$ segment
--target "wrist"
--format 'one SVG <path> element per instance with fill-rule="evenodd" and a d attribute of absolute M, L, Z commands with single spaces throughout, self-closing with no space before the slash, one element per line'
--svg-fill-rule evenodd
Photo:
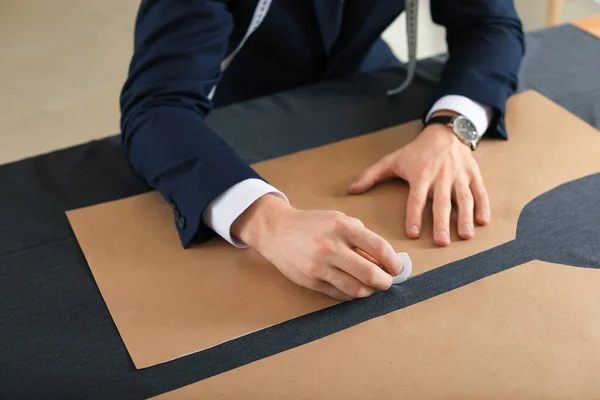
<path fill-rule="evenodd" d="M 250 247 L 257 249 L 259 247 L 262 240 L 268 233 L 283 213 L 293 209 L 286 201 L 275 195 L 271 194 L 265 194 L 259 198 L 246 209 L 234 222 L 231 227 L 231 234 L 236 237 Z"/>
<path fill-rule="evenodd" d="M 464 146 L 460 140 L 456 136 L 452 130 L 452 128 L 448 126 L 436 124 L 431 124 L 433 125 L 426 126 L 420 136 L 424 136 L 428 140 L 444 148 L 448 148 L 450 146 Z"/>

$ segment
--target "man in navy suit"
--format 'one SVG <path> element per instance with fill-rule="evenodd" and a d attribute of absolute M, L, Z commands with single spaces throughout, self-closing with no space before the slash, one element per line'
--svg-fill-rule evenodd
<path fill-rule="evenodd" d="M 136 21 L 134 53 L 129 74 L 121 96 L 123 144 L 126 154 L 135 169 L 171 203 L 183 247 L 194 240 L 205 241 L 216 232 L 234 246 L 254 248 L 294 282 L 342 300 L 368 296 L 377 290 L 386 290 L 403 267 L 391 245 L 357 220 L 335 211 L 298 210 L 291 207 L 284 194 L 261 179 L 204 121 L 211 108 L 304 85 L 399 63 L 379 35 L 401 12 L 416 7 L 416 0 L 143 0 Z M 421 134 L 403 149 L 390 149 L 390 154 L 365 171 L 347 190 L 354 195 L 365 191 L 382 179 L 398 176 L 410 184 L 406 224 L 407 236 L 418 239 L 427 197 L 433 197 L 434 241 L 441 246 L 449 245 L 452 198 L 458 206 L 458 233 L 465 240 L 474 236 L 474 223 L 487 224 L 490 220 L 488 197 L 473 152 L 481 136 L 506 137 L 504 122 L 505 102 L 517 85 L 517 76 L 524 49 L 522 27 L 511 0 L 431 0 L 432 20 L 446 27 L 449 55 Z"/>

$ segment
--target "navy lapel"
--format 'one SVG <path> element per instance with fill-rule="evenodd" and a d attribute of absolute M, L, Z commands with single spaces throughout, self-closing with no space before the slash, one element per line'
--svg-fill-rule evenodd
<path fill-rule="evenodd" d="M 343 13 L 342 25 L 337 39 L 331 50 L 326 75 L 333 75 L 340 76 L 350 74 L 358 69 L 370 46 L 404 9 L 404 0 L 346 0 Z"/>

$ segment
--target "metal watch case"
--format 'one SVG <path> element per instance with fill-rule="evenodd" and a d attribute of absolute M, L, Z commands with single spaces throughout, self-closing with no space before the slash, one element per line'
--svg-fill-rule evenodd
<path fill-rule="evenodd" d="M 470 147 L 474 151 L 477 147 L 481 139 L 482 134 L 481 136 L 477 131 L 473 123 L 468 119 L 461 115 L 457 115 L 459 116 L 454 116 L 448 126 L 450 126 L 455 135 L 459 138 L 459 140 Z"/>

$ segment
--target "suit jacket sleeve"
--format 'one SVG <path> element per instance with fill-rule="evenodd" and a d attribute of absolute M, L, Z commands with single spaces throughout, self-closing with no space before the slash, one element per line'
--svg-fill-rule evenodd
<path fill-rule="evenodd" d="M 206 125 L 204 120 L 212 105 L 207 96 L 220 77 L 220 64 L 227 52 L 228 38 L 233 27 L 233 20 L 224 2 L 204 0 L 185 1 L 143 0 L 136 19 L 134 52 L 127 80 L 121 94 L 121 126 L 124 151 L 136 171 L 140 174 L 170 202 L 174 210 L 176 225 L 183 245 L 187 246 L 194 238 L 205 240 L 214 234 L 203 222 L 201 216 L 207 205 L 216 197 L 234 184 L 250 178 L 260 178 L 227 144 Z"/>
<path fill-rule="evenodd" d="M 475 101 L 492 107 L 494 114 L 486 135 L 507 138 L 504 122 L 506 99 L 516 90 L 518 82 L 518 74 L 524 52 L 524 37 L 520 20 L 515 10 L 513 0 L 431 0 L 431 11 L 434 22 L 445 26 L 447 31 L 447 40 L 450 57 L 443 70 L 441 78 L 432 103 L 445 95 L 462 95 Z"/>

